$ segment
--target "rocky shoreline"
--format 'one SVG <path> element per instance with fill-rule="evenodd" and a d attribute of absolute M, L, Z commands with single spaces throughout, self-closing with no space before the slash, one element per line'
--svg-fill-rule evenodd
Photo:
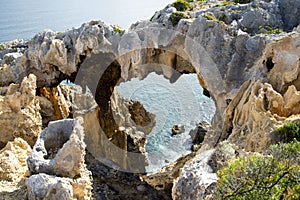
<path fill-rule="evenodd" d="M 219 177 L 216 173 L 239 155 L 246 155 L 256 152 L 263 153 L 272 144 L 278 143 L 270 135 L 287 121 L 300 122 L 300 83 L 299 79 L 300 33 L 299 1 L 288 0 L 221 1 L 213 0 L 188 2 L 178 1 L 155 13 L 151 20 L 134 23 L 126 33 L 101 21 L 92 21 L 84 24 L 79 28 L 60 33 L 47 30 L 38 34 L 29 41 L 17 40 L 0 45 L 0 199 L 178 199 L 214 199 Z M 135 77 L 142 79 L 152 72 L 157 72 L 174 83 L 182 73 L 197 73 L 200 85 L 204 88 L 205 93 L 215 101 L 216 113 L 208 130 L 202 130 L 206 125 L 196 127 L 193 134 L 199 133 L 194 152 L 171 163 L 159 172 L 154 174 L 147 174 L 144 168 L 147 164 L 146 135 L 150 133 L 156 122 L 155 116 L 147 111 L 141 103 L 123 99 L 118 94 L 114 88 L 120 83 Z M 61 83 L 66 80 L 77 85 Z"/>

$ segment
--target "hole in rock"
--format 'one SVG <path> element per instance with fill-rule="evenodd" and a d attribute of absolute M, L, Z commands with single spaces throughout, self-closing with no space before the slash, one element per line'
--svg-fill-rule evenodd
<path fill-rule="evenodd" d="M 202 121 L 210 122 L 215 112 L 215 105 L 212 99 L 208 98 L 203 94 L 203 90 L 200 85 L 196 74 L 184 74 L 179 77 L 176 82 L 172 83 L 162 75 L 158 75 L 153 72 L 148 74 L 148 76 L 142 80 L 134 78 L 129 81 L 121 83 L 115 88 L 122 97 L 126 99 L 140 102 L 148 112 L 155 114 L 156 118 L 155 126 L 147 136 L 146 150 L 148 154 L 149 164 L 146 168 L 146 171 L 151 172 L 157 172 L 163 167 L 183 156 L 191 152 L 192 139 L 188 132 L 196 127 L 196 124 Z M 184 132 L 180 134 L 172 136 L 172 127 L 179 124 L 184 126 Z"/>
<path fill-rule="evenodd" d="M 50 135 L 53 137 L 45 139 L 45 146 L 47 153 L 48 154 L 44 156 L 44 159 L 53 159 L 59 150 L 60 149 L 62 148 L 65 143 L 69 140 L 70 134 L 65 134 L 64 132 L 60 131 L 58 132 L 56 132 Z"/>
<path fill-rule="evenodd" d="M 274 64 L 272 58 L 273 57 L 268 57 L 266 63 L 265 63 L 268 70 L 268 72 L 270 72 L 274 66 Z"/>

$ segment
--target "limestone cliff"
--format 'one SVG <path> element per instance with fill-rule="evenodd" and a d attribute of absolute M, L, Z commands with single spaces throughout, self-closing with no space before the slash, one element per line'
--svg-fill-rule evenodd
<path fill-rule="evenodd" d="M 87 149 L 96 157 L 109 155 L 112 159 L 100 161 L 116 169 L 126 166 L 131 169 L 138 169 L 128 163 L 129 151 L 144 153 L 145 136 L 153 126 L 153 117 L 136 102 L 130 102 L 124 107 L 119 106 L 126 101 L 114 97 L 114 88 L 121 82 L 127 81 L 134 77 L 143 79 L 151 72 L 162 74 L 172 82 L 176 81 L 182 73 L 197 73 L 200 83 L 206 94 L 214 99 L 217 109 L 212 122 L 212 130 L 208 131 L 196 156 L 177 170 L 166 173 L 167 181 L 159 182 L 168 187 L 173 184 L 172 195 L 173 199 L 184 199 L 186 194 L 191 194 L 191 199 L 204 199 L 209 197 L 217 178 L 215 172 L 220 166 L 214 167 L 207 159 L 216 155 L 218 147 L 222 153 L 222 141 L 226 140 L 236 145 L 236 150 L 262 151 L 273 142 L 269 134 L 286 120 L 299 120 L 299 93 L 300 89 L 299 68 L 300 18 L 297 13 L 300 9 L 300 1 L 288 0 L 256 0 L 238 4 L 214 0 L 203 1 L 193 1 L 190 8 L 184 12 L 173 3 L 154 15 L 151 20 L 139 22 L 132 25 L 128 32 L 120 33 L 115 30 L 114 26 L 110 26 L 101 21 L 92 21 L 84 24 L 79 28 L 60 33 L 48 30 L 38 34 L 29 41 L 16 41 L 5 44 L 5 48 L 0 51 L 0 129 L 1 136 L 0 147 L 4 147 L 8 141 L 12 141 L 19 136 L 33 146 L 42 126 L 46 127 L 49 121 L 82 115 L 85 121 Z M 57 172 L 51 168 L 46 168 L 51 174 L 30 177 L 27 184 L 34 187 L 29 188 L 30 196 L 44 190 L 33 184 L 36 180 L 43 184 L 48 181 L 56 185 L 51 190 L 55 190 L 63 184 L 63 194 L 70 194 L 72 188 L 69 183 L 50 177 Z M 59 85 L 62 80 L 69 80 L 81 86 L 83 91 L 71 92 L 70 88 Z M 141 191 L 145 187 L 134 177 L 136 185 Z M 89 129 L 102 130 L 105 134 L 90 133 Z M 196 192 L 187 187 L 188 184 L 195 184 Z M 120 112 L 125 110 L 131 115 L 121 116 Z M 230 156 L 224 160 L 233 158 L 235 154 L 230 150 Z M 146 158 L 142 157 L 136 160 L 144 162 Z M 86 86 L 90 94 L 86 98 Z M 147 127 L 142 132 L 139 126 Z M 205 174 L 210 180 L 202 179 Z M 80 104 L 74 103 L 78 97 Z M 114 161 L 121 161 L 119 166 Z M 141 122 L 140 117 L 147 120 Z M 172 183 L 172 177 L 177 179 Z M 115 149 L 122 149 L 121 153 Z M 162 196 L 154 194 L 157 198 Z M 167 199 L 171 197 L 162 195 Z"/>

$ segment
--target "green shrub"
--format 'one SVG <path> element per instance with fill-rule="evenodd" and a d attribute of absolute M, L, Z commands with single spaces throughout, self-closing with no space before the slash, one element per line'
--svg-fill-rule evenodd
<path fill-rule="evenodd" d="M 215 199 L 256 199 L 267 200 L 272 199 L 276 200 L 283 199 L 299 199 L 300 193 L 300 171 L 299 167 L 300 155 L 300 142 L 295 140 L 290 143 L 284 143 L 271 146 L 265 155 L 260 154 L 256 154 L 246 157 L 238 157 L 236 160 L 229 162 L 228 166 L 219 171 L 218 170 L 219 179 L 217 186 L 217 191 L 215 194 Z"/>
<path fill-rule="evenodd" d="M 238 3 L 243 4 L 252 2 L 254 0 L 234 0 L 234 3 Z"/>
<path fill-rule="evenodd" d="M 124 30 L 120 27 L 118 25 L 114 25 L 113 27 L 115 32 L 122 34 L 126 31 Z"/>
<path fill-rule="evenodd" d="M 0 44 L 0 51 L 2 51 L 4 49 L 5 45 L 4 44 Z"/>
<path fill-rule="evenodd" d="M 204 16 L 207 20 L 211 20 L 224 24 L 225 24 L 224 20 L 225 22 L 225 14 L 224 16 L 220 16 L 220 18 L 218 19 L 214 16 L 210 14 L 206 13 Z"/>
<path fill-rule="evenodd" d="M 218 21 L 218 19 L 214 16 L 209 14 L 205 14 L 204 16 L 207 20 L 211 20 Z"/>
<path fill-rule="evenodd" d="M 221 5 L 224 6 L 230 5 L 233 4 L 237 4 L 235 2 L 229 1 L 223 1 Z"/>
<path fill-rule="evenodd" d="M 176 26 L 181 19 L 186 18 L 186 15 L 184 13 L 180 12 L 173 12 L 170 17 L 169 19 L 172 23 L 173 26 Z"/>
<path fill-rule="evenodd" d="M 265 26 L 265 28 L 268 32 L 268 34 L 278 34 L 282 33 L 282 30 L 280 29 L 273 29 L 273 28 L 269 26 Z"/>
<path fill-rule="evenodd" d="M 206 0 L 197 0 L 197 2 L 201 4 L 206 3 Z"/>
<path fill-rule="evenodd" d="M 276 130 L 279 134 L 280 141 L 283 142 L 290 142 L 294 140 L 295 139 L 299 141 L 300 141 L 300 126 L 295 122 L 287 122 L 285 123 L 284 123 L 282 127 L 281 127 Z"/>
<path fill-rule="evenodd" d="M 183 0 L 177 0 L 172 4 L 177 10 L 178 11 L 184 11 L 193 9 L 193 5 L 190 3 Z"/>

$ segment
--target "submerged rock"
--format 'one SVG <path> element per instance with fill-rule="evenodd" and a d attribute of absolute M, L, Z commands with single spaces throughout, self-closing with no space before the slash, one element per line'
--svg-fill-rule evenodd
<path fill-rule="evenodd" d="M 174 125 L 171 130 L 172 131 L 172 135 L 177 135 L 185 132 L 185 130 L 184 125 Z"/>
<path fill-rule="evenodd" d="M 40 135 L 35 145 L 31 154 L 27 160 L 28 165 L 31 176 L 26 181 L 29 195 L 29 199 L 54 199 L 52 198 L 58 199 L 62 197 L 66 199 L 89 199 L 91 196 L 91 184 L 90 173 L 86 168 L 84 159 L 85 153 L 84 133 L 82 125 L 83 121 L 81 117 L 76 119 L 60 120 L 61 121 L 50 122 L 48 126 Z"/>

